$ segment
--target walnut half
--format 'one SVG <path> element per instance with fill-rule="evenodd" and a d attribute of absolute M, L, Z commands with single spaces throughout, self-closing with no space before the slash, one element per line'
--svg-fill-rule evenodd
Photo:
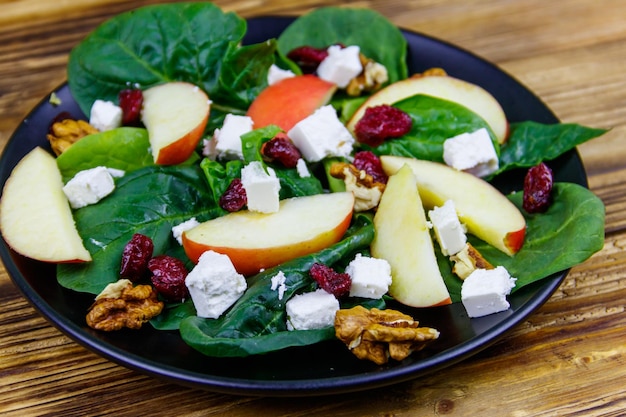
<path fill-rule="evenodd" d="M 94 303 L 90 308 L 86 317 L 87 324 L 93 329 L 107 331 L 119 330 L 125 327 L 132 329 L 139 329 L 146 322 L 161 313 L 165 304 L 157 299 L 157 291 L 150 285 L 138 285 L 133 287 L 132 282 L 126 282 L 110 284 L 96 299 Z"/>
<path fill-rule="evenodd" d="M 404 359 L 414 352 L 423 349 L 429 341 L 439 338 L 439 332 L 435 329 L 424 327 L 419 327 L 419 323 L 410 316 L 395 310 L 382 310 L 374 308 L 370 310 L 360 306 L 349 309 L 342 309 L 337 312 L 335 318 L 335 329 L 336 337 L 346 344 L 353 354 L 360 359 L 369 360 L 379 365 L 387 363 L 390 358 L 400 361 Z"/>
<path fill-rule="evenodd" d="M 74 143 L 85 136 L 100 132 L 86 121 L 78 120 L 66 119 L 55 123 L 51 127 L 51 133 L 46 136 L 49 141 L 53 150 L 57 156 L 61 154 Z"/>

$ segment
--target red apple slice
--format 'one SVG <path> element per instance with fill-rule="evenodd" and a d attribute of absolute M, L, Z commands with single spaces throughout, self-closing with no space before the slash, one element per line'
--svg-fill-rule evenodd
<path fill-rule="evenodd" d="M 183 245 L 186 253 L 193 262 L 197 262 L 201 254 L 208 250 L 228 255 L 239 274 L 250 275 L 257 273 L 264 268 L 269 268 L 295 258 L 316 252 L 339 241 L 349 226 L 353 214 L 354 197 L 351 192 L 323 194 L 281 200 L 279 211 L 274 213 L 259 213 L 245 210 L 228 214 L 201 224 L 183 234 Z"/>
<path fill-rule="evenodd" d="M 347 123 L 348 128 L 353 134 L 355 125 L 363 116 L 367 108 L 384 104 L 392 104 L 409 97 L 420 94 L 427 95 L 446 100 L 462 105 L 482 117 L 491 128 L 499 143 L 505 143 L 508 133 L 508 122 L 501 106 L 494 97 L 480 86 L 446 75 L 428 75 L 410 78 L 393 83 L 373 94 L 360 106 Z"/>
<path fill-rule="evenodd" d="M 335 84 L 325 81 L 314 75 L 303 75 L 284 79 L 267 87 L 258 95 L 249 108 L 247 114 L 253 120 L 255 129 L 271 125 L 277 125 L 286 132 L 290 130 L 297 123 L 310 115 L 317 109 L 328 103 L 337 88 Z"/>
<path fill-rule="evenodd" d="M 387 260 L 391 267 L 392 282 L 388 293 L 401 303 L 415 307 L 425 307 L 450 304 L 451 299 L 438 266 L 433 244 L 424 209 L 417 190 L 417 184 L 415 176 L 410 168 L 406 166 L 397 171 L 394 175 L 390 176 L 374 218 L 376 235 L 371 245 L 371 252 L 374 257 Z"/>
<path fill-rule="evenodd" d="M 155 163 L 162 165 L 171 165 L 181 163 L 188 159 L 194 151 L 204 132 L 210 112 L 210 101 L 205 92 L 195 85 L 184 82 L 171 82 L 151 87 L 143 92 L 142 120 L 148 132 L 149 139 Z"/>
<path fill-rule="evenodd" d="M 504 195 L 489 183 L 471 174 L 456 170 L 444 164 L 404 157 L 388 156 L 381 156 L 381 162 L 384 170 L 388 175 L 392 175 L 405 165 L 411 167 L 416 177 L 420 195 L 425 207 L 430 210 L 435 206 L 441 206 L 448 200 L 453 200 L 460 220 L 467 226 L 468 231 L 491 245 L 509 255 L 517 253 L 522 246 L 525 238 L 526 222 L 520 210 Z"/>
<path fill-rule="evenodd" d="M 63 181 L 54 157 L 41 148 L 37 147 L 28 153 L 15 167 L 5 184 L 0 202 L 0 229 L 5 240 L 12 249 L 25 256 L 40 261 L 60 263 L 65 262 L 82 262 L 91 261 L 91 255 L 85 248 L 76 228 L 68 201 L 63 191 Z"/>

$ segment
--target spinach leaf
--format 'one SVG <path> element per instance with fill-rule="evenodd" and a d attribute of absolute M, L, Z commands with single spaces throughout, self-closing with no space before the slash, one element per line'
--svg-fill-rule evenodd
<path fill-rule="evenodd" d="M 128 172 L 147 166 L 154 165 L 153 158 L 149 150 L 150 146 L 147 131 L 140 128 L 124 127 L 94 134 L 85 137 L 78 141 L 57 157 L 57 163 L 65 183 L 80 171 L 100 166 L 118 169 Z"/>
<path fill-rule="evenodd" d="M 297 47 L 308 46 L 323 48 L 339 43 L 349 46 L 357 45 L 365 56 L 386 66 L 390 83 L 407 78 L 408 74 L 406 59 L 407 43 L 401 31 L 386 18 L 373 10 L 367 9 L 331 7 L 326 7 L 314 10 L 300 17 L 285 29 L 278 39 L 278 49 L 284 56 Z"/>
<path fill-rule="evenodd" d="M 604 230 L 605 210 L 601 200 L 586 188 L 574 183 L 555 183 L 553 190 L 553 203 L 545 213 L 537 214 L 528 214 L 522 208 L 522 192 L 512 194 L 508 197 L 524 214 L 527 224 L 526 236 L 524 244 L 519 252 L 512 258 L 473 236 L 467 237 L 471 244 L 492 264 L 504 266 L 513 277 L 517 278 L 515 291 L 529 284 L 584 262 L 593 254 L 602 248 L 604 241 Z M 460 301 L 461 280 L 452 274 L 449 261 L 440 259 L 439 264 L 454 303 Z"/>
<path fill-rule="evenodd" d="M 394 155 L 411 157 L 439 162 L 443 162 L 443 144 L 446 139 L 467 132 L 472 132 L 485 127 L 489 132 L 498 153 L 498 144 L 489 126 L 480 116 L 463 106 L 453 102 L 430 96 L 420 94 L 405 99 L 393 104 L 393 106 L 409 114 L 412 120 L 412 127 L 410 132 L 399 138 L 386 140 L 383 144 L 374 148 L 361 145 L 379 155 Z"/>
<path fill-rule="evenodd" d="M 333 327 L 318 330 L 296 331 L 286 331 L 286 317 L 285 304 L 294 294 L 312 291 L 316 288 L 316 284 L 308 275 L 309 268 L 316 262 L 332 265 L 344 259 L 352 259 L 356 253 L 367 249 L 374 235 L 374 228 L 370 216 L 358 215 L 343 240 L 332 246 L 314 254 L 293 260 L 260 273 L 249 279 L 248 289 L 226 314 L 218 319 L 203 319 L 195 316 L 184 319 L 180 324 L 180 335 L 186 343 L 204 354 L 211 356 L 232 357 L 252 355 L 281 349 L 291 346 L 299 346 L 311 344 L 334 337 Z M 271 280 L 281 270 L 286 276 L 286 290 L 282 299 L 278 299 L 278 292 L 271 289 Z"/>
<path fill-rule="evenodd" d="M 501 148 L 500 161 L 500 169 L 492 175 L 494 176 L 511 169 L 523 167 L 531 167 L 543 161 L 549 161 L 572 149 L 576 146 L 604 134 L 608 130 L 591 128 L 575 124 L 543 124 L 532 121 L 511 123 L 509 137 Z"/>
<path fill-rule="evenodd" d="M 151 166 L 129 173 L 119 180 L 113 193 L 95 205 L 88 206 L 75 211 L 74 216 L 79 234 L 84 237 L 84 243 L 94 260 L 86 264 L 62 264 L 57 266 L 57 280 L 61 286 L 77 291 L 98 294 L 107 284 L 119 280 L 119 267 L 123 249 L 134 233 L 141 233 L 151 237 L 154 243 L 154 254 L 169 254 L 180 259 L 187 259 L 182 248 L 172 236 L 172 227 L 195 216 L 200 222 L 215 216 L 216 208 L 206 196 L 208 192 L 207 182 L 198 166 Z"/>

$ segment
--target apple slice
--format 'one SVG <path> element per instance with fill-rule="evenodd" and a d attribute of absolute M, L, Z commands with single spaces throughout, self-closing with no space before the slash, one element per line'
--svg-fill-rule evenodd
<path fill-rule="evenodd" d="M 258 95 L 249 108 L 247 114 L 253 120 L 255 129 L 271 125 L 276 125 L 286 132 L 290 130 L 297 123 L 310 115 L 317 109 L 328 103 L 338 87 L 334 84 L 323 80 L 316 76 L 308 74 L 284 79 L 267 87 Z"/>
<path fill-rule="evenodd" d="M 384 104 L 390 105 L 408 97 L 421 94 L 451 101 L 464 106 L 483 118 L 492 130 L 500 144 L 505 143 L 508 133 L 508 123 L 503 109 L 494 97 L 480 86 L 446 75 L 425 75 L 406 79 L 390 84 L 372 95 L 360 106 L 347 123 L 347 128 L 354 134 L 355 125 L 363 116 L 367 108 Z"/>
<path fill-rule="evenodd" d="M 438 266 L 430 231 L 423 206 L 418 192 L 416 179 L 410 167 L 406 166 L 398 170 L 396 174 L 390 176 L 374 218 L 376 234 L 370 248 L 373 256 L 387 260 L 391 267 L 392 282 L 388 293 L 403 304 L 415 307 L 425 307 L 450 304 L 451 299 Z"/>
<path fill-rule="evenodd" d="M 25 256 L 40 261 L 61 263 L 66 262 L 84 262 L 91 261 L 91 255 L 85 248 L 76 228 L 68 201 L 63 191 L 62 178 L 54 157 L 41 148 L 37 147 L 31 151 L 16 165 L 5 184 L 0 202 L 0 229 L 5 240 L 12 249 Z"/>
<path fill-rule="evenodd" d="M 189 258 L 196 263 L 202 253 L 209 250 L 228 255 L 239 273 L 249 276 L 259 272 L 262 268 L 269 268 L 294 258 L 314 253 L 339 241 L 349 226 L 353 214 L 354 198 L 352 192 L 341 192 L 286 199 L 281 201 L 279 211 L 274 213 L 261 213 L 245 210 L 229 214 L 203 223 L 183 233 L 183 246 Z"/>
<path fill-rule="evenodd" d="M 489 183 L 471 174 L 456 170 L 444 164 L 404 157 L 388 156 L 381 156 L 381 161 L 384 171 L 391 176 L 406 164 L 412 168 L 417 180 L 419 192 L 426 209 L 431 209 L 435 206 L 441 206 L 448 200 L 453 200 L 460 220 L 467 226 L 469 232 L 510 256 L 517 253 L 522 246 L 525 238 L 526 224 L 524 217 L 517 207 L 504 195 Z"/>
<path fill-rule="evenodd" d="M 195 85 L 184 82 L 171 82 L 151 87 L 143 92 L 142 120 L 147 130 L 155 164 L 170 165 L 181 163 L 188 159 L 194 151 L 204 132 L 210 112 L 210 101 L 205 92 Z"/>

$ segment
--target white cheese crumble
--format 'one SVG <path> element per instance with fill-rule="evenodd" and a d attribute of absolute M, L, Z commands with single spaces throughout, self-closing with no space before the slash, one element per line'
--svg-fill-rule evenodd
<path fill-rule="evenodd" d="M 267 173 L 260 161 L 253 161 L 244 167 L 241 172 L 241 179 L 243 187 L 246 192 L 248 210 L 264 213 L 272 213 L 279 211 L 279 198 L 280 182 L 272 168 L 267 167 Z"/>
<path fill-rule="evenodd" d="M 276 275 L 271 278 L 271 287 L 270 287 L 272 291 L 278 291 L 278 299 L 282 301 L 286 288 L 286 277 L 283 271 L 279 271 Z"/>
<path fill-rule="evenodd" d="M 240 298 L 247 288 L 245 277 L 237 272 L 228 256 L 212 251 L 207 251 L 201 255 L 197 264 L 188 274 L 185 281 L 197 313 L 199 317 L 215 319 L 219 317 Z"/>
<path fill-rule="evenodd" d="M 446 164 L 458 170 L 465 171 L 470 173 L 478 177 L 485 177 L 498 170 L 499 166 L 499 162 L 494 145 L 486 128 L 482 128 L 472 133 L 464 133 L 448 139 L 443 142 L 443 158 Z"/>
<path fill-rule="evenodd" d="M 354 45 L 345 47 L 345 48 L 338 45 L 334 45 L 327 48 L 328 55 L 320 64 L 317 69 L 317 73 L 320 78 L 326 81 L 334 83 L 340 88 L 345 88 L 353 78 L 357 76 L 364 70 L 360 60 L 360 48 Z"/>
<path fill-rule="evenodd" d="M 464 248 L 467 240 L 466 231 L 460 221 L 456 212 L 455 206 L 453 200 L 447 200 L 442 207 L 434 207 L 434 209 L 429 211 L 429 217 L 435 237 L 439 244 L 443 255 L 447 256 L 451 256 L 456 254 Z"/>
<path fill-rule="evenodd" d="M 67 197 L 72 208 L 77 209 L 92 204 L 96 203 L 114 191 L 115 187 L 114 180 L 107 167 L 100 166 L 78 172 L 62 189 Z"/>
<path fill-rule="evenodd" d="M 334 325 L 335 314 L 340 308 L 339 303 L 336 297 L 322 289 L 315 290 L 317 291 L 301 294 L 295 296 L 286 303 L 287 321 L 287 330 L 301 330 L 318 329 Z"/>
<path fill-rule="evenodd" d="M 268 85 L 272 85 L 284 79 L 294 77 L 295 73 L 292 71 L 283 69 L 274 64 L 272 64 L 269 69 L 268 75 L 267 79 Z"/>
<path fill-rule="evenodd" d="M 499 266 L 494 269 L 478 269 L 471 273 L 463 282 L 461 290 L 461 294 L 462 302 L 470 318 L 480 317 L 496 313 L 507 310 L 510 306 L 506 298 L 515 286 L 516 278 L 512 278 L 504 267 Z"/>
<path fill-rule="evenodd" d="M 287 134 L 302 154 L 305 160 L 309 162 L 316 162 L 328 156 L 333 156 L 348 157 L 352 151 L 354 139 L 350 133 L 344 125 L 339 119 L 335 110 L 331 105 L 327 105 L 318 109 L 311 115 L 297 123 Z"/>
<path fill-rule="evenodd" d="M 123 111 L 120 107 L 109 101 L 100 100 L 96 100 L 93 104 L 90 111 L 90 118 L 89 123 L 94 127 L 100 131 L 107 131 L 122 126 L 122 121 Z"/>
<path fill-rule="evenodd" d="M 311 175 L 305 160 L 301 158 L 297 160 L 296 168 L 297 172 L 300 177 L 303 178 L 307 178 L 311 176 Z"/>
<path fill-rule="evenodd" d="M 172 228 L 172 233 L 173 237 L 177 240 L 180 245 L 182 245 L 182 236 L 184 232 L 190 230 L 196 226 L 200 224 L 195 217 L 193 217 L 177 225 Z"/>
<path fill-rule="evenodd" d="M 248 116 L 237 115 L 231 114 L 227 114 L 221 128 L 215 129 L 213 137 L 210 141 L 206 142 L 202 153 L 207 157 L 223 159 L 243 159 L 241 136 L 253 130 L 253 120 Z"/>
<path fill-rule="evenodd" d="M 357 254 L 355 258 L 346 267 L 345 271 L 351 278 L 350 296 L 377 299 L 381 298 L 387 292 L 392 281 L 390 264 L 386 260 L 372 257 L 367 257 Z"/>

